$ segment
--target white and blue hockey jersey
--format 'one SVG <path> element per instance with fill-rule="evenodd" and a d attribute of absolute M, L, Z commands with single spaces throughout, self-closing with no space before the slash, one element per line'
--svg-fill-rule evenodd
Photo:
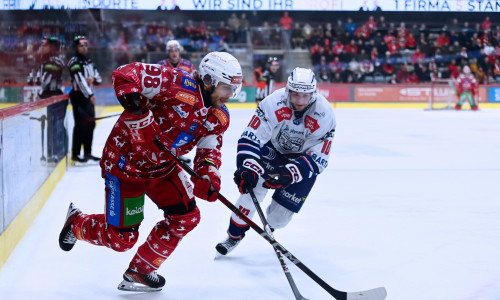
<path fill-rule="evenodd" d="M 315 93 L 308 106 L 303 112 L 295 112 L 289 103 L 284 87 L 267 96 L 260 104 L 247 127 L 244 131 L 238 143 L 238 154 L 237 159 L 238 165 L 246 158 L 262 159 L 261 149 L 266 143 L 271 142 L 273 147 L 279 152 L 293 159 L 300 164 L 304 171 L 309 171 L 311 175 L 320 173 L 327 167 L 336 125 L 334 113 L 329 103 L 322 95 Z"/>

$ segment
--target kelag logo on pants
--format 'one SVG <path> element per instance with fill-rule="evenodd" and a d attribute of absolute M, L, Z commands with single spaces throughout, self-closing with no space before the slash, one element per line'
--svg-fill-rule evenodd
<path fill-rule="evenodd" d="M 135 198 L 125 198 L 123 202 L 124 202 L 123 226 L 128 227 L 137 225 L 141 223 L 144 218 L 144 194 L 140 196 Z"/>

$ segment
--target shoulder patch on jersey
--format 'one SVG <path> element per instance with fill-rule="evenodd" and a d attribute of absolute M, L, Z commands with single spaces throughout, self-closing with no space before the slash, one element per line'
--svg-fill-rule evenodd
<path fill-rule="evenodd" d="M 310 130 L 311 134 L 312 133 L 318 129 L 320 127 L 316 119 L 313 118 L 309 116 L 306 116 L 305 119 L 305 127 Z"/>
<path fill-rule="evenodd" d="M 219 109 L 215 109 L 213 112 L 213 113 L 220 121 L 223 126 L 227 125 L 229 122 L 229 113 L 226 106 L 224 105 Z"/>
<path fill-rule="evenodd" d="M 275 111 L 275 114 L 277 118 L 278 122 L 280 122 L 284 120 L 290 120 L 292 116 L 292 110 L 288 107 L 283 107 Z"/>
<path fill-rule="evenodd" d="M 195 80 L 190 77 L 184 76 L 183 75 L 182 80 L 181 87 L 192 91 L 195 92 L 196 90 L 196 84 Z M 182 72 L 182 73 L 186 74 L 183 72 Z"/>
<path fill-rule="evenodd" d="M 75 71 L 81 69 L 81 65 L 79 64 L 73 64 L 75 65 L 71 66 L 70 70 L 73 71 Z"/>
<path fill-rule="evenodd" d="M 176 93 L 175 98 L 181 101 L 194 106 L 197 101 L 196 97 L 193 95 L 183 92 L 177 92 L 177 95 Z"/>

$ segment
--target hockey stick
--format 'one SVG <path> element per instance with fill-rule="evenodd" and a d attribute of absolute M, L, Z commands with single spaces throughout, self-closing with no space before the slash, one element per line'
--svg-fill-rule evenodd
<path fill-rule="evenodd" d="M 95 121 L 100 120 L 108 118 L 120 116 L 122 114 L 120 113 L 118 114 L 108 115 L 106 116 L 94 118 L 91 118 Z"/>
<path fill-rule="evenodd" d="M 274 239 L 271 235 L 267 234 L 264 230 L 245 215 L 218 191 L 218 199 L 233 212 L 243 220 L 253 229 L 276 249 L 278 250 L 293 263 L 337 300 L 385 300 L 387 293 L 384 287 L 376 288 L 364 291 L 354 292 L 346 292 L 335 289 L 329 285 L 305 265 L 296 257 Z M 157 147 L 164 150 L 170 155 L 172 159 L 176 161 L 189 175 L 201 179 L 203 178 L 191 168 L 180 160 L 160 141 L 160 137 L 156 136 L 154 142 Z"/>
<path fill-rule="evenodd" d="M 293 291 L 294 295 L 297 300 L 308 300 L 307 298 L 303 297 L 300 293 L 286 264 L 283 257 L 278 249 L 274 248 L 277 256 L 280 262 L 282 268 Z M 274 238 L 269 224 L 266 219 L 258 201 L 252 188 L 249 192 L 255 207 L 264 226 L 265 231 Z"/>

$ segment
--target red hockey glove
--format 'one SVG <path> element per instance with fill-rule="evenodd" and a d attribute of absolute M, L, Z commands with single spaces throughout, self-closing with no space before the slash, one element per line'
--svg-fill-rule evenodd
<path fill-rule="evenodd" d="M 266 188 L 272 189 L 285 188 L 294 183 L 299 182 L 303 179 L 301 167 L 293 163 L 289 163 L 284 166 L 279 166 L 276 170 L 275 174 L 270 175 L 270 178 L 266 179 L 263 185 Z"/>
<path fill-rule="evenodd" d="M 151 111 L 141 115 L 136 115 L 124 110 L 120 118 L 129 129 L 130 138 L 134 148 L 134 151 L 142 153 L 146 157 L 153 163 L 160 163 L 166 161 L 165 153 L 158 148 L 154 143 L 156 136 L 160 136 L 161 132 L 159 126 L 154 119 Z"/>
<path fill-rule="evenodd" d="M 234 181 L 238 187 L 240 194 L 248 193 L 249 190 L 255 188 L 258 182 L 260 176 L 264 175 L 264 170 L 256 160 L 252 159 L 245 159 L 242 165 L 238 167 L 238 168 L 234 174 Z"/>
<path fill-rule="evenodd" d="M 213 163 L 205 160 L 196 171 L 200 175 L 202 179 L 198 177 L 193 176 L 191 178 L 194 184 L 194 195 L 202 199 L 211 202 L 218 200 L 218 192 L 220 191 L 221 183 L 220 175 L 219 171 Z"/>

